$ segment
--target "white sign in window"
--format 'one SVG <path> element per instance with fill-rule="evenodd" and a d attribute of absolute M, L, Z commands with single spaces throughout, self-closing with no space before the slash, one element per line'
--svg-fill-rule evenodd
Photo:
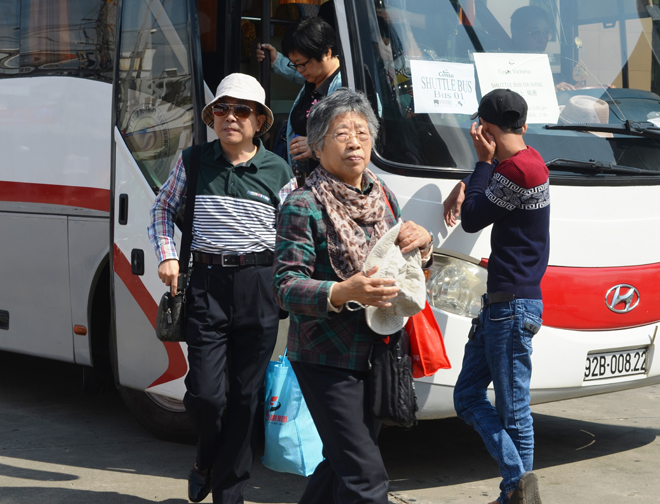
<path fill-rule="evenodd" d="M 499 88 L 508 89 L 517 92 L 524 97 L 528 105 L 527 123 L 556 124 L 559 112 L 554 83 L 548 56 L 544 54 L 506 53 L 474 53 L 474 59 L 482 95 Z"/>
<path fill-rule="evenodd" d="M 414 95 L 414 113 L 423 113 L 473 114 L 478 108 L 474 68 L 472 64 L 433 61 L 411 60 L 410 64 Z"/>

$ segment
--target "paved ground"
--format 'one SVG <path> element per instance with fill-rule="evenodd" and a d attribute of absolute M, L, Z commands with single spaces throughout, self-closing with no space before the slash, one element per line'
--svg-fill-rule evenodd
<path fill-rule="evenodd" d="M 141 428 L 114 393 L 81 396 L 82 371 L 77 366 L 0 352 L 0 504 L 105 504 L 186 503 L 186 474 L 194 457 L 194 446 L 159 441 Z M 534 407 L 537 438 L 537 472 L 540 478 L 544 504 L 579 504 L 660 503 L 660 441 L 660 385 L 626 392 Z M 390 502 L 415 504 L 436 503 L 484 504 L 497 495 L 498 475 L 478 436 L 456 419 L 423 422 L 415 430 L 384 429 L 380 442 L 391 479 Z M 296 503 L 304 488 L 305 478 L 271 472 L 257 462 L 246 496 L 250 503 Z"/>

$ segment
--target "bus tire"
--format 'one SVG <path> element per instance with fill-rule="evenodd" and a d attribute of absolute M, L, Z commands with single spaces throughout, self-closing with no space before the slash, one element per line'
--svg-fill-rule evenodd
<path fill-rule="evenodd" d="M 189 444 L 196 444 L 197 439 L 182 402 L 161 396 L 123 386 L 118 386 L 122 400 L 137 419 L 141 425 L 158 438 L 163 440 Z"/>

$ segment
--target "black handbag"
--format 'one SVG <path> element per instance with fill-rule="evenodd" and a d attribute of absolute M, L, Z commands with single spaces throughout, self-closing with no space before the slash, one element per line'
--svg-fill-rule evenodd
<path fill-rule="evenodd" d="M 374 341 L 371 352 L 370 361 L 369 383 L 371 395 L 373 415 L 387 425 L 398 426 L 409 428 L 417 424 L 416 413 L 418 409 L 412 372 L 412 361 L 409 355 L 410 351 L 409 336 L 404 329 L 387 338 Z"/>
<path fill-rule="evenodd" d="M 180 289 L 174 297 L 169 290 L 162 296 L 158 307 L 157 316 L 156 334 L 159 340 L 165 342 L 174 342 L 185 341 L 185 289 Z M 185 280 L 180 273 L 178 281 L 178 285 L 184 285 Z"/>
<path fill-rule="evenodd" d="M 194 145 L 191 150 L 191 165 L 188 170 L 184 222 L 179 261 L 179 273 L 176 296 L 172 296 L 169 289 L 161 298 L 157 312 L 156 335 L 161 342 L 185 342 L 186 316 L 186 301 L 185 294 L 189 278 L 190 249 L 192 241 L 192 227 L 198 176 L 202 146 Z"/>

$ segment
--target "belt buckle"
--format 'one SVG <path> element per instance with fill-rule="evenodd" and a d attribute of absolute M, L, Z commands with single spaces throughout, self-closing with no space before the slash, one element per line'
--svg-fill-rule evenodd
<path fill-rule="evenodd" d="M 225 256 L 229 256 L 228 257 L 233 255 L 235 254 L 223 254 L 225 253 L 221 254 L 221 262 L 223 267 L 237 267 L 240 265 L 236 264 L 227 264 L 225 261 Z"/>

